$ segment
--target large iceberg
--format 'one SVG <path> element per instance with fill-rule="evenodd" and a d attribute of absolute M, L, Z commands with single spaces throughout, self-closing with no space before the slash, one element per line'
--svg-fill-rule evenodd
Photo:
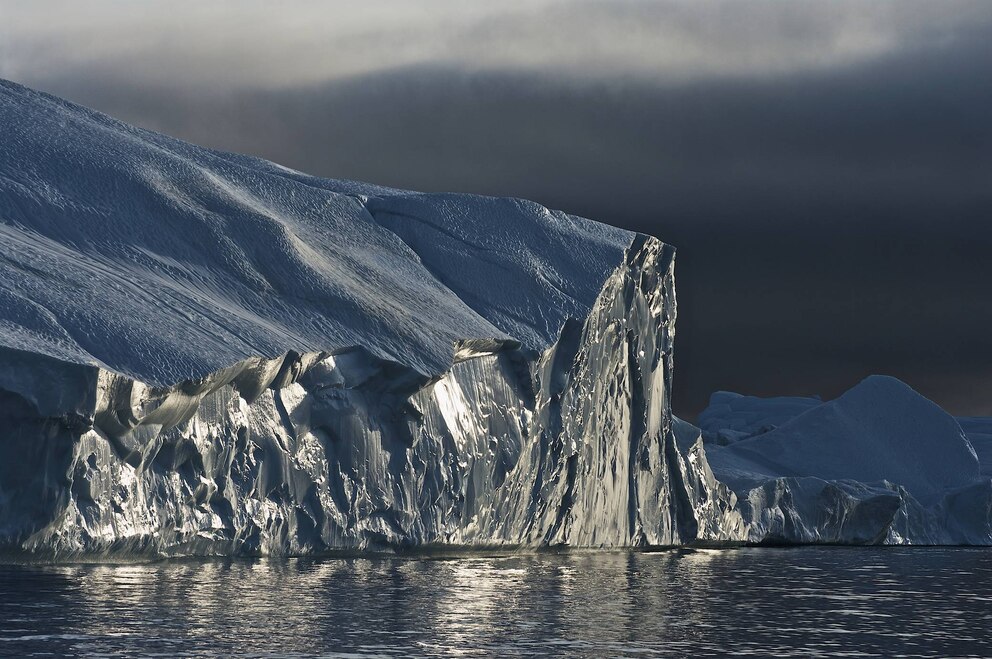
<path fill-rule="evenodd" d="M 292 553 L 431 545 L 590 546 L 668 545 L 743 534 L 733 494 L 709 473 L 700 441 L 677 438 L 670 409 L 675 306 L 672 249 L 658 240 L 550 210 L 526 201 L 451 194 L 420 194 L 349 182 L 315 178 L 257 159 L 211 151 L 128 125 L 45 94 L 6 81 L 0 84 L 0 532 L 3 548 L 37 551 L 177 554 Z"/>
<path fill-rule="evenodd" d="M 409 192 L 354 182 L 316 178 L 255 158 L 211 151 L 129 125 L 48 95 L 0 80 L 0 551 L 172 555 L 291 554 L 436 546 L 615 547 L 756 542 L 990 543 L 990 423 L 981 419 L 955 420 L 895 380 L 871 379 L 839 399 L 757 399 L 719 392 L 696 427 L 673 416 L 670 407 L 676 310 L 673 249 L 661 241 L 513 199 Z"/>

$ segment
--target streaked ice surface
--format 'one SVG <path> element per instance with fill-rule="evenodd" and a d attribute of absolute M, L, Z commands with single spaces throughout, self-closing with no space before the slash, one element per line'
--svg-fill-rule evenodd
<path fill-rule="evenodd" d="M 451 557 L 303 559 L 286 561 L 199 561 L 120 564 L 0 566 L 0 654 L 25 656 L 33 653 L 188 656 L 240 655 L 277 656 L 623 656 L 987 656 L 992 654 L 992 555 L 988 549 L 810 548 L 500 555 L 467 554 Z"/>

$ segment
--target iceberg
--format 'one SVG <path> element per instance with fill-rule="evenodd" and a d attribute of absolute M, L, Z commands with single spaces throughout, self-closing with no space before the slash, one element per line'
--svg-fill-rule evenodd
<path fill-rule="evenodd" d="M 606 547 L 677 544 L 743 533 L 733 494 L 709 473 L 701 444 L 677 440 L 670 409 L 675 306 L 673 248 L 653 238 L 543 208 L 531 202 L 456 194 L 423 194 L 308 176 L 258 159 L 211 151 L 131 126 L 48 95 L 4 81 L 0 91 L 0 539 L 7 550 L 59 553 L 182 554 L 302 554 L 341 549 L 391 549 L 433 545 Z"/>
<path fill-rule="evenodd" d="M 988 433 L 990 420 L 972 419 L 959 421 L 897 379 L 873 375 L 834 400 L 786 398 L 759 399 L 720 391 L 712 396 L 710 405 L 701 416 L 709 462 L 718 479 L 737 493 L 751 542 L 907 544 L 992 544 L 992 481 L 989 477 Z"/>

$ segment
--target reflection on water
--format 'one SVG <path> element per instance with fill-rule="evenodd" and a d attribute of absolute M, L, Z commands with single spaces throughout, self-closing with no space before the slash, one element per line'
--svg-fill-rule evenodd
<path fill-rule="evenodd" d="M 265 561 L 199 561 L 104 565 L 0 565 L 0 655 L 61 654 L 258 655 L 477 656 L 504 655 L 622 656 L 745 655 L 992 655 L 992 551 L 979 549 L 891 549 L 805 548 L 678 551 L 655 553 L 582 553 L 527 555 Z"/>

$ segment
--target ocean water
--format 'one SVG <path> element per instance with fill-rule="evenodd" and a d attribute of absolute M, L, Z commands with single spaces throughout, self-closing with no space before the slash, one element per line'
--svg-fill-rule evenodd
<path fill-rule="evenodd" d="M 0 655 L 312 656 L 687 656 L 992 656 L 992 550 L 948 548 L 816 548 L 602 552 L 237 561 L 225 560 L 70 565 L 0 564 Z"/>

